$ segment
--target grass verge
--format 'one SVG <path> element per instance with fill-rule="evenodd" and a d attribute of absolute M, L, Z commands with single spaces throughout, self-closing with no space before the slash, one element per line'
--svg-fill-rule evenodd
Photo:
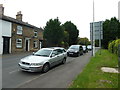
<path fill-rule="evenodd" d="M 89 63 L 84 69 L 77 77 L 70 86 L 69 88 L 118 88 L 118 74 L 114 73 L 106 73 L 101 71 L 101 67 L 117 67 L 118 65 L 118 57 L 116 55 L 112 54 L 109 52 L 107 51 L 109 50 L 103 50 L 102 48 L 101 53 L 101 55 L 99 55 L 99 50 L 96 54 L 95 57 L 92 57 Z"/>

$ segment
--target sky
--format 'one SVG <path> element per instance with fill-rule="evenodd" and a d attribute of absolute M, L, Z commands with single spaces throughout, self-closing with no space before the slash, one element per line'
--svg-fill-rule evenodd
<path fill-rule="evenodd" d="M 3 4 L 4 8 L 4 15 L 9 16 L 15 18 L 18 11 L 21 11 L 23 15 L 23 21 L 38 27 L 42 27 L 42 28 L 46 26 L 46 22 L 50 20 L 48 19 L 54 19 L 58 17 L 61 23 L 62 24 L 63 24 L 67 21 L 70 21 L 76 25 L 79 31 L 79 37 L 86 37 L 90 39 L 90 22 L 93 22 L 93 0 L 0 0 L 0 3 Z M 113 17 L 119 18 L 118 17 L 118 3 L 120 0 L 94 0 L 94 6 L 95 10 L 94 14 L 95 18 L 95 22 L 100 21 L 106 21 L 104 20 L 109 19 Z"/>

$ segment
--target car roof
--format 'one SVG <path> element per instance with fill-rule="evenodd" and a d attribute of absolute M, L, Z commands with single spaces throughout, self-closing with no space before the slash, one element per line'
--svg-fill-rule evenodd
<path fill-rule="evenodd" d="M 41 48 L 44 49 L 49 50 L 60 49 L 65 49 L 61 47 L 50 47 L 48 48 Z"/>
<path fill-rule="evenodd" d="M 50 48 L 57 49 L 65 49 L 62 47 L 52 47 Z"/>
<path fill-rule="evenodd" d="M 43 48 L 41 49 L 48 50 L 53 50 L 55 49 L 49 48 Z"/>
<path fill-rule="evenodd" d="M 73 46 L 82 46 L 80 45 L 70 45 Z"/>

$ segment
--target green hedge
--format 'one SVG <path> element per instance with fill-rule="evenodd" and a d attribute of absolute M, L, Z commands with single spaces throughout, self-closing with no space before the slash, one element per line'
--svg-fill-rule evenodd
<path fill-rule="evenodd" d="M 118 55 L 118 47 L 120 43 L 120 39 L 116 39 L 118 40 L 115 40 L 109 43 L 108 48 L 108 49 L 110 52 Z"/>

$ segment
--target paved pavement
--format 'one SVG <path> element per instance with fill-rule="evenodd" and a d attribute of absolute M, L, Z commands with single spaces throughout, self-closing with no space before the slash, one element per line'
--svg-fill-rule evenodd
<path fill-rule="evenodd" d="M 23 53 L 7 55 L 3 55 L 2 62 L 2 79 L 3 77 L 2 83 L 2 87 L 5 88 L 65 88 L 69 87 L 69 86 L 76 77 L 83 69 L 89 61 L 91 56 L 91 52 L 88 53 L 86 53 L 86 54 L 79 57 L 68 57 L 67 60 L 66 64 L 62 65 L 59 65 L 53 68 L 48 72 L 43 74 L 39 73 L 35 73 L 21 72 L 23 71 L 19 70 L 18 63 L 21 58 L 30 54 L 32 53 Z"/>

